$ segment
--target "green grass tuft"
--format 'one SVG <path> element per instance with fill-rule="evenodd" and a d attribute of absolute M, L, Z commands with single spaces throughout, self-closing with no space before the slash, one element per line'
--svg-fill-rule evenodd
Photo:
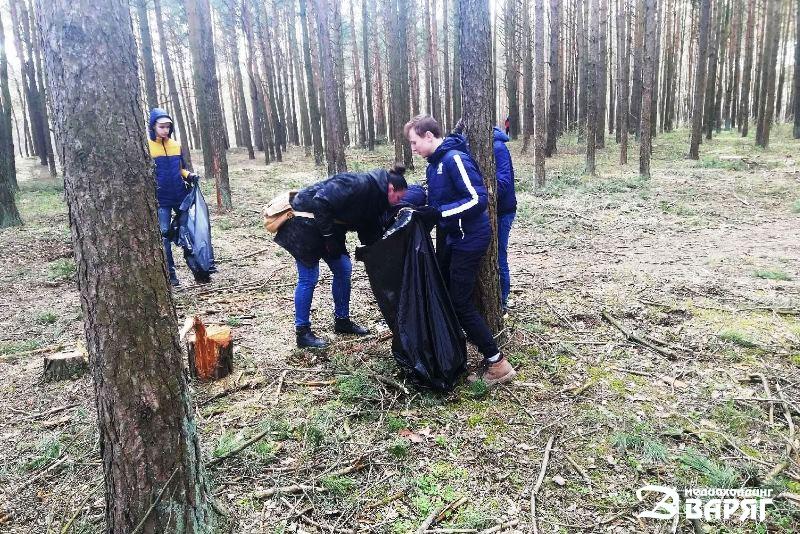
<path fill-rule="evenodd" d="M 48 272 L 48 279 L 52 281 L 59 281 L 71 279 L 74 275 L 76 271 L 76 266 L 74 260 L 67 258 L 62 258 L 49 263 L 47 268 Z"/>
<path fill-rule="evenodd" d="M 718 336 L 721 340 L 736 344 L 745 348 L 759 348 L 759 345 L 747 337 L 747 335 L 740 331 L 731 329 L 728 329 L 721 332 Z"/>
<path fill-rule="evenodd" d="M 771 280 L 782 281 L 791 281 L 791 276 L 787 273 L 783 271 L 775 269 L 776 270 L 756 270 L 753 275 L 758 278 Z"/>

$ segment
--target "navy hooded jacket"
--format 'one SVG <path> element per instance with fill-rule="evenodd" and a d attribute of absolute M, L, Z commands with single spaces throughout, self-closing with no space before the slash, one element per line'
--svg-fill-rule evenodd
<path fill-rule="evenodd" d="M 505 143 L 509 142 L 509 137 L 501 130 L 497 127 L 493 128 L 493 147 L 496 164 L 497 190 L 497 215 L 500 216 L 516 212 L 517 203 L 515 192 L 515 177 L 510 153 Z"/>
<path fill-rule="evenodd" d="M 150 113 L 149 124 L 149 140 L 148 145 L 150 154 L 153 159 L 156 184 L 156 194 L 159 207 L 178 209 L 189 191 L 187 184 L 184 180 L 190 174 L 185 165 L 181 152 L 181 145 L 171 138 L 174 128 L 174 124 L 170 129 L 168 139 L 158 139 L 155 132 L 155 124 L 158 119 L 166 117 L 172 120 L 165 110 L 158 108 L 153 108 Z"/>
<path fill-rule="evenodd" d="M 436 151 L 427 158 L 429 164 L 426 170 L 426 176 L 428 187 L 428 204 L 440 210 L 442 219 L 438 226 L 446 235 L 447 243 L 462 249 L 483 249 L 491 236 L 491 229 L 487 212 L 488 198 L 483 179 L 474 161 L 469 153 L 464 135 L 450 134 L 443 141 Z"/>

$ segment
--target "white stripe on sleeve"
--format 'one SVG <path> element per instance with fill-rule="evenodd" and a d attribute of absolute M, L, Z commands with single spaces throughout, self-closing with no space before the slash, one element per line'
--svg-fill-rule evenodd
<path fill-rule="evenodd" d="M 461 177 L 471 197 L 469 201 L 452 209 L 441 212 L 443 218 L 449 217 L 463 212 L 478 204 L 479 200 L 478 195 L 473 186 L 464 166 L 459 154 L 455 154 L 453 158 L 456 163 L 458 169 Z"/>

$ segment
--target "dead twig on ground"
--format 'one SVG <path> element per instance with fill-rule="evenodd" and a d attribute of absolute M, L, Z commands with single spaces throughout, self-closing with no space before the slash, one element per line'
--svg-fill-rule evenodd
<path fill-rule="evenodd" d="M 83 510 L 84 507 L 93 494 L 104 484 L 104 481 L 100 481 L 91 489 L 87 493 L 84 498 L 80 503 L 77 508 L 75 512 L 61 530 L 61 534 L 66 534 L 69 530 L 72 525 Z"/>
<path fill-rule="evenodd" d="M 677 359 L 678 355 L 668 347 L 660 347 L 654 343 L 628 330 L 618 321 L 606 311 L 604 310 L 600 312 L 604 319 L 623 333 L 628 340 L 636 343 L 664 356 L 671 360 Z"/>
<path fill-rule="evenodd" d="M 203 407 L 219 399 L 242 390 L 249 389 L 254 389 L 258 386 L 263 385 L 266 381 L 262 378 L 254 378 L 256 379 L 249 380 L 241 384 L 231 388 L 228 388 L 198 403 L 197 407 Z"/>
<path fill-rule="evenodd" d="M 551 450 L 555 439 L 555 435 L 551 435 L 546 445 L 538 477 L 531 491 L 530 501 L 531 513 L 531 522 L 533 533 L 538 534 L 537 518 L 536 511 L 536 496 L 540 488 L 544 478 L 549 461 Z"/>
<path fill-rule="evenodd" d="M 259 441 L 272 431 L 270 428 L 261 432 L 238 447 L 232 450 L 228 453 L 213 459 L 206 464 L 206 466 L 210 467 L 218 464 L 231 457 L 236 455 L 248 447 Z M 279 443 L 273 451 L 273 452 L 277 452 L 281 446 Z"/>
<path fill-rule="evenodd" d="M 519 520 L 515 519 L 495 526 L 484 530 L 480 531 L 480 534 L 491 534 L 502 531 L 501 530 L 513 527 L 519 524 Z"/>

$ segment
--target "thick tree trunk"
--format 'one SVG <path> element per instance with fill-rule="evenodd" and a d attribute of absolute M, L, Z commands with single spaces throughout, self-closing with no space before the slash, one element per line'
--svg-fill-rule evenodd
<path fill-rule="evenodd" d="M 617 143 L 621 143 L 622 125 L 623 118 L 627 118 L 627 92 L 629 65 L 628 47 L 626 45 L 628 37 L 627 25 L 627 0 L 617 0 L 616 27 L 617 32 L 616 36 L 617 50 L 617 73 L 616 126 L 615 136 Z M 626 162 L 621 160 L 622 165 Z"/>
<path fill-rule="evenodd" d="M 577 111 L 578 139 L 585 138 L 585 131 L 587 116 L 587 89 L 589 74 L 590 63 L 589 56 L 590 52 L 587 41 L 590 31 L 587 24 L 588 20 L 586 8 L 589 0 L 577 0 L 576 5 L 576 11 L 577 25 L 576 36 L 578 57 L 577 66 Z"/>
<path fill-rule="evenodd" d="M 395 161 L 408 166 L 412 160 L 412 154 L 409 142 L 403 132 L 404 125 L 410 117 L 410 100 L 408 78 L 408 64 L 409 60 L 407 56 L 408 48 L 401 45 L 408 41 L 406 33 L 408 26 L 406 19 L 408 8 L 407 0 L 390 0 L 385 6 L 385 18 L 393 24 L 390 30 L 391 34 L 396 36 L 398 45 L 388 50 L 390 65 L 389 79 L 390 85 L 389 97 L 390 103 L 390 120 L 394 145 Z"/>
<path fill-rule="evenodd" d="M 215 53 L 212 33 L 209 0 L 184 0 L 188 21 L 189 39 L 191 44 L 195 86 L 203 152 L 205 176 L 215 180 L 217 205 L 220 210 L 232 209 L 232 202 L 225 148 L 226 142 L 223 126 L 222 109 L 217 78 Z"/>
<path fill-rule="evenodd" d="M 179 96 L 175 78 L 168 52 L 167 38 L 164 27 L 163 14 L 161 7 L 161 0 L 154 0 L 154 4 L 156 17 L 156 22 L 159 38 L 159 47 L 161 51 L 163 68 L 169 92 L 169 97 L 172 103 L 175 114 L 174 118 L 177 123 L 177 128 L 181 145 L 182 154 L 188 167 L 192 168 L 191 154 L 189 149 L 191 143 L 187 121 Z"/>
<path fill-rule="evenodd" d="M 739 48 L 741 40 L 741 31 L 742 9 L 740 0 L 734 0 L 733 13 L 733 17 L 732 36 L 728 46 L 728 73 L 722 115 L 724 122 L 724 128 L 727 130 L 731 129 L 734 117 L 732 112 L 735 108 L 736 92 L 738 89 Z"/>
<path fill-rule="evenodd" d="M 309 22 L 307 19 L 306 0 L 300 0 L 300 21 L 302 33 L 304 59 L 306 78 L 306 86 L 309 109 L 309 117 L 313 142 L 314 159 L 316 165 L 321 165 L 324 157 L 321 124 L 321 118 L 318 101 L 318 89 L 316 86 L 311 55 L 311 46 L 309 36 Z"/>
<path fill-rule="evenodd" d="M 106 533 L 154 532 L 191 533 L 213 531 L 216 522 L 210 506 L 211 494 L 205 480 L 199 444 L 178 340 L 175 310 L 168 284 L 158 227 L 150 160 L 144 144 L 144 114 L 139 101 L 139 83 L 128 1 L 39 0 L 37 6 L 54 109 L 54 128 L 65 171 L 65 193 L 76 260 L 85 332 L 94 380 L 106 498 Z M 108 232 L 109 220 L 126 232 Z M 114 117 L 116 128 L 108 129 L 108 117 Z"/>
<path fill-rule="evenodd" d="M 508 108 L 508 116 L 510 120 L 510 135 L 515 140 L 519 134 L 519 124 L 520 120 L 518 96 L 519 76 L 519 68 L 517 60 L 519 46 L 517 40 L 517 0 L 505 0 L 503 25 L 504 29 L 505 71 L 505 85 Z"/>
<path fill-rule="evenodd" d="M 250 99 L 253 118 L 253 124 L 255 143 L 255 149 L 259 151 L 264 151 L 266 163 L 269 163 L 269 154 L 265 147 L 266 141 L 265 137 L 266 135 L 264 123 L 263 99 L 261 94 L 260 85 L 257 80 L 257 68 L 255 55 L 256 47 L 251 12 L 249 5 L 249 0 L 242 0 L 241 7 L 241 21 L 246 43 L 245 51 L 246 55 L 246 65 L 248 77 Z"/>
<path fill-rule="evenodd" d="M 488 0 L 459 0 L 458 5 L 458 25 L 460 56 L 470 68 L 461 70 L 461 85 L 463 89 L 463 115 L 470 151 L 484 179 L 488 194 L 488 208 L 492 229 L 492 238 L 487 252 L 482 261 L 476 296 L 479 309 L 491 330 L 496 333 L 501 331 L 502 319 L 501 314 L 497 251 L 496 180 L 492 136 L 493 113 L 491 105 L 494 101 L 492 71 L 492 41 Z"/>
<path fill-rule="evenodd" d="M 460 23 L 460 4 L 462 0 L 453 0 L 453 55 L 452 86 L 452 127 L 462 118 L 462 103 L 461 80 L 462 63 L 461 58 Z"/>
<path fill-rule="evenodd" d="M 367 146 L 368 150 L 374 151 L 375 147 L 375 123 L 372 94 L 373 90 L 373 85 L 372 74 L 370 66 L 370 50 L 369 39 L 371 30 L 370 21 L 371 19 L 368 7 L 368 0 L 362 0 L 362 46 L 365 84 L 365 94 Z M 355 21 L 352 26 L 355 28 Z"/>
<path fill-rule="evenodd" d="M 0 150 L 0 188 L 6 187 L 9 192 L 0 192 L 0 228 L 20 223 L 13 193 L 18 189 L 16 174 L 16 164 L 14 152 L 12 121 L 12 106 L 8 72 L 8 64 L 4 46 L 5 38 L 3 22 L 0 19 Z"/>
<path fill-rule="evenodd" d="M 705 93 L 706 77 L 706 72 L 708 49 L 708 37 L 710 22 L 710 10 L 711 0 L 701 0 L 700 13 L 700 21 L 698 27 L 698 48 L 697 63 L 695 73 L 695 80 L 692 115 L 692 130 L 688 157 L 695 160 L 699 159 L 699 147 L 702 135 L 703 107 Z"/>
<path fill-rule="evenodd" d="M 338 91 L 338 106 L 340 130 L 339 130 L 343 146 L 349 146 L 351 142 L 349 130 L 347 111 L 347 95 L 344 70 L 344 42 L 343 27 L 339 0 L 334 0 L 329 3 L 331 9 L 330 14 L 330 26 L 331 38 L 334 54 L 333 58 L 334 64 L 335 87 Z"/>
<path fill-rule="evenodd" d="M 561 0 L 550 0 L 550 32 L 549 77 L 549 103 L 547 117 L 548 121 L 545 151 L 545 155 L 549 157 L 556 153 L 557 138 L 559 131 L 559 123 L 560 117 L 559 110 L 562 93 L 562 81 L 560 55 L 560 32 L 562 7 Z"/>
<path fill-rule="evenodd" d="M 227 39 L 227 45 L 230 55 L 233 78 L 232 81 L 233 100 L 237 105 L 234 110 L 234 116 L 237 121 L 241 139 L 241 143 L 248 149 L 248 159 L 255 159 L 250 123 L 247 112 L 246 101 L 243 79 L 240 66 L 239 47 L 239 40 L 236 31 L 236 12 L 234 4 L 227 5 L 227 12 L 228 22 L 226 30 L 229 34 L 229 39 Z"/>
<path fill-rule="evenodd" d="M 141 48 L 141 58 L 143 65 L 145 89 L 148 108 L 158 107 L 158 99 L 156 93 L 156 83 L 155 70 L 153 58 L 152 45 L 148 16 L 147 5 L 147 0 L 137 0 L 136 5 Z"/>
<path fill-rule="evenodd" d="M 780 50 L 778 54 L 777 60 L 780 67 L 780 74 L 776 92 L 776 98 L 774 120 L 776 122 L 780 122 L 782 103 L 784 88 L 786 60 L 786 49 L 790 41 L 789 34 L 789 30 L 791 26 L 791 7 L 787 3 L 786 15 L 782 17 L 782 23 L 780 32 L 782 36 L 785 35 L 786 39 L 780 39 Z"/>
<path fill-rule="evenodd" d="M 710 40 L 709 49 L 707 79 L 704 110 L 703 128 L 707 139 L 711 140 L 714 127 L 714 107 L 716 91 L 717 73 L 717 66 L 719 58 L 719 50 L 722 39 L 724 19 L 724 6 L 717 4 L 714 9 L 716 22 L 714 24 L 713 36 Z"/>
<path fill-rule="evenodd" d="M 368 10 L 371 20 L 374 21 L 369 35 L 370 45 L 370 54 L 373 68 L 375 75 L 375 79 L 372 85 L 373 95 L 373 107 L 375 118 L 375 126 L 377 142 L 384 142 L 388 137 L 388 128 L 386 114 L 386 105 L 385 92 L 384 88 L 388 86 L 389 80 L 384 81 L 384 72 L 388 72 L 384 67 L 384 56 L 381 52 L 379 44 L 378 36 L 381 32 L 377 31 L 378 26 L 378 16 L 375 2 L 370 1 L 368 4 Z M 387 23 L 383 27 L 390 27 Z"/>
<path fill-rule="evenodd" d="M 544 72 L 546 60 L 545 55 L 544 31 L 545 19 L 544 0 L 535 0 L 535 28 L 534 32 L 535 64 L 535 89 L 534 98 L 535 104 L 534 167 L 535 188 L 542 188 L 545 184 L 545 141 L 547 126 L 547 119 L 545 115 L 545 102 L 546 98 Z"/>
<path fill-rule="evenodd" d="M 25 25 L 30 24 L 30 30 L 25 28 L 26 35 L 30 35 L 29 41 L 30 49 L 29 53 L 35 63 L 33 72 L 35 72 L 36 84 L 35 89 L 37 93 L 37 100 L 40 107 L 39 112 L 41 119 L 42 136 L 47 159 L 47 163 L 51 177 L 55 178 L 57 173 L 56 168 L 55 157 L 51 137 L 50 124 L 48 108 L 48 94 L 45 89 L 46 75 L 43 65 L 40 38 L 38 34 L 39 30 L 31 15 L 29 15 L 27 8 L 23 8 L 23 14 L 26 20 Z M 21 5 L 26 6 L 25 1 Z"/>
<path fill-rule="evenodd" d="M 416 0 L 404 0 L 404 5 L 407 12 L 402 16 L 406 22 L 405 36 L 406 34 L 406 43 L 407 70 L 409 81 L 409 98 L 411 114 L 416 115 L 420 113 L 420 94 L 419 71 L 417 52 L 417 39 L 418 41 L 416 6 Z"/>
<path fill-rule="evenodd" d="M 587 82 L 586 139 L 586 160 L 585 173 L 594 176 L 596 172 L 596 134 L 598 126 L 597 116 L 598 112 L 598 66 L 599 52 L 598 48 L 599 18 L 599 0 L 588 0 L 589 14 L 588 19 L 589 53 L 588 57 Z"/>
<path fill-rule="evenodd" d="M 756 3 L 757 0 L 749 0 L 748 15 L 744 46 L 745 56 L 742 79 L 742 89 L 741 100 L 739 108 L 737 123 L 741 131 L 742 137 L 746 137 L 748 133 L 750 110 L 750 93 L 753 70 L 755 13 Z"/>
<path fill-rule="evenodd" d="M 303 62 L 297 48 L 298 48 L 296 32 L 296 5 L 293 1 L 286 4 L 287 18 L 287 26 L 289 53 L 292 58 L 294 73 L 299 104 L 300 124 L 302 132 L 302 143 L 305 148 L 305 152 L 307 156 L 311 154 L 313 146 L 312 135 L 312 127 L 310 121 L 310 111 L 311 105 L 310 98 L 313 98 L 313 93 L 308 87 L 308 83 L 304 84 L 304 76 L 302 68 Z M 306 27 L 305 23 L 301 19 L 301 26 Z M 319 120 L 315 126 L 319 127 Z"/>
<path fill-rule="evenodd" d="M 331 0 L 313 0 L 314 12 L 316 18 L 319 44 L 320 48 L 320 60 L 322 80 L 322 91 L 325 104 L 325 149 L 328 174 L 333 175 L 347 170 L 342 135 L 341 117 L 337 103 L 338 92 L 337 90 L 333 56 L 334 56 L 333 44 L 330 33 L 332 18 Z"/>
<path fill-rule="evenodd" d="M 650 112 L 652 107 L 653 91 L 655 81 L 654 72 L 657 43 L 657 27 L 658 22 L 656 13 L 657 9 L 656 0 L 645 0 L 645 48 L 643 52 L 643 80 L 642 109 L 640 131 L 640 161 L 639 165 L 640 175 L 644 177 L 650 178 L 651 140 L 652 136 L 651 125 L 652 116 Z"/>
<path fill-rule="evenodd" d="M 438 48 L 438 32 L 436 16 L 436 0 L 430 0 L 432 4 L 432 11 L 429 24 L 430 31 L 429 32 L 430 37 L 428 46 L 430 62 L 430 79 L 431 109 L 432 114 L 438 120 L 442 120 L 442 105 L 440 91 Z"/>
<path fill-rule="evenodd" d="M 274 156 L 278 162 L 282 161 L 282 155 L 286 147 L 286 124 L 283 112 L 282 99 L 277 81 L 275 64 L 272 45 L 275 41 L 273 36 L 271 20 L 266 11 L 266 7 L 262 5 L 262 10 L 259 14 L 259 41 L 263 62 L 262 80 L 266 83 L 265 97 L 272 134 L 269 144 L 274 147 Z"/>

